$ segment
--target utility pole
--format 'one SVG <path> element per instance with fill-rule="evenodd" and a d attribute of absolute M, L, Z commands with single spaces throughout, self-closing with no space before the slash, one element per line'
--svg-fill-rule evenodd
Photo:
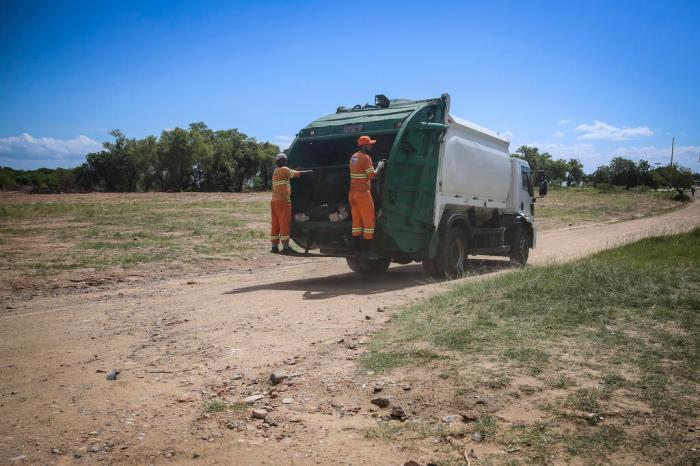
<path fill-rule="evenodd" d="M 673 165 L 674 147 L 675 143 L 675 137 L 673 137 L 672 140 L 671 160 L 670 166 L 672 167 Z"/>

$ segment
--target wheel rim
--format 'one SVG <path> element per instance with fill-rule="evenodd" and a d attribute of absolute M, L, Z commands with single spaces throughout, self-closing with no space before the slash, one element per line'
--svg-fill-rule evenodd
<path fill-rule="evenodd" d="M 463 273 L 464 268 L 464 264 L 465 248 L 463 243 L 461 239 L 456 239 L 451 245 L 449 251 L 448 259 L 448 263 L 450 267 L 450 270 L 456 273 Z"/>

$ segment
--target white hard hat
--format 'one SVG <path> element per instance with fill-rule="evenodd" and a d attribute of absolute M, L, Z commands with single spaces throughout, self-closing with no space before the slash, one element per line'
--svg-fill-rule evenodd
<path fill-rule="evenodd" d="M 276 162 L 283 160 L 286 161 L 287 159 L 287 158 L 286 154 L 282 153 L 279 153 L 276 157 Z"/>

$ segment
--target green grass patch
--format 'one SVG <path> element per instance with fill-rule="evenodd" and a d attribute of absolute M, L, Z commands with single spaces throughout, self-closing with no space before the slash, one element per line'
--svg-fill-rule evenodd
<path fill-rule="evenodd" d="M 474 426 L 474 430 L 482 435 L 483 439 L 488 439 L 493 437 L 497 431 L 498 427 L 496 421 L 493 416 L 486 415 L 478 418 Z"/>
<path fill-rule="evenodd" d="M 363 365 L 366 369 L 378 372 L 383 372 L 409 364 L 419 365 L 427 363 L 435 360 L 444 359 L 444 357 L 434 352 L 427 350 L 407 350 L 403 351 L 372 351 L 363 356 L 361 360 Z"/>
<path fill-rule="evenodd" d="M 678 435 L 672 426 L 697 418 L 700 392 L 700 331 L 700 228 L 687 233 L 646 239 L 569 263 L 526 268 L 484 280 L 463 282 L 444 293 L 408 306 L 399 312 L 385 331 L 377 334 L 362 362 L 365 366 L 387 371 L 424 362 L 418 358 L 396 356 L 410 353 L 412 348 L 432 348 L 435 354 L 450 353 L 435 371 L 436 381 L 442 373 L 460 372 L 484 375 L 479 361 L 496 361 L 503 378 L 482 378 L 482 387 L 498 389 L 517 374 L 532 375 L 541 379 L 549 389 L 565 390 L 567 395 L 551 401 L 546 408 L 553 414 L 569 412 L 569 419 L 581 427 L 579 433 L 561 437 L 560 443 L 570 446 L 573 456 L 582 456 L 583 450 L 596 449 L 601 455 L 583 456 L 598 461 L 621 448 L 635 455 L 639 434 L 605 424 L 607 411 L 615 399 L 625 398 L 654 410 L 653 424 L 671 452 L 668 458 L 679 459 L 689 451 L 687 436 Z M 596 387 L 578 387 L 574 379 L 559 372 L 563 367 L 585 378 L 596 372 Z M 595 422 L 586 422 L 585 413 L 595 413 Z M 378 364 L 388 353 L 395 356 Z M 636 416 L 635 408 L 627 416 Z"/>
<path fill-rule="evenodd" d="M 212 399 L 205 403 L 204 408 L 207 413 L 214 413 L 224 411 L 226 408 L 226 404 L 224 401 L 217 399 Z"/>

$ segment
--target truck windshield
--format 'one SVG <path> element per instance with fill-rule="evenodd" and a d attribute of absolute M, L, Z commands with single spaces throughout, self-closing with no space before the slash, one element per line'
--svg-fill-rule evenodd
<path fill-rule="evenodd" d="M 523 190 L 527 191 L 532 198 L 534 195 L 534 189 L 533 182 L 530 170 L 526 166 L 521 166 L 521 172 L 522 186 Z"/>

